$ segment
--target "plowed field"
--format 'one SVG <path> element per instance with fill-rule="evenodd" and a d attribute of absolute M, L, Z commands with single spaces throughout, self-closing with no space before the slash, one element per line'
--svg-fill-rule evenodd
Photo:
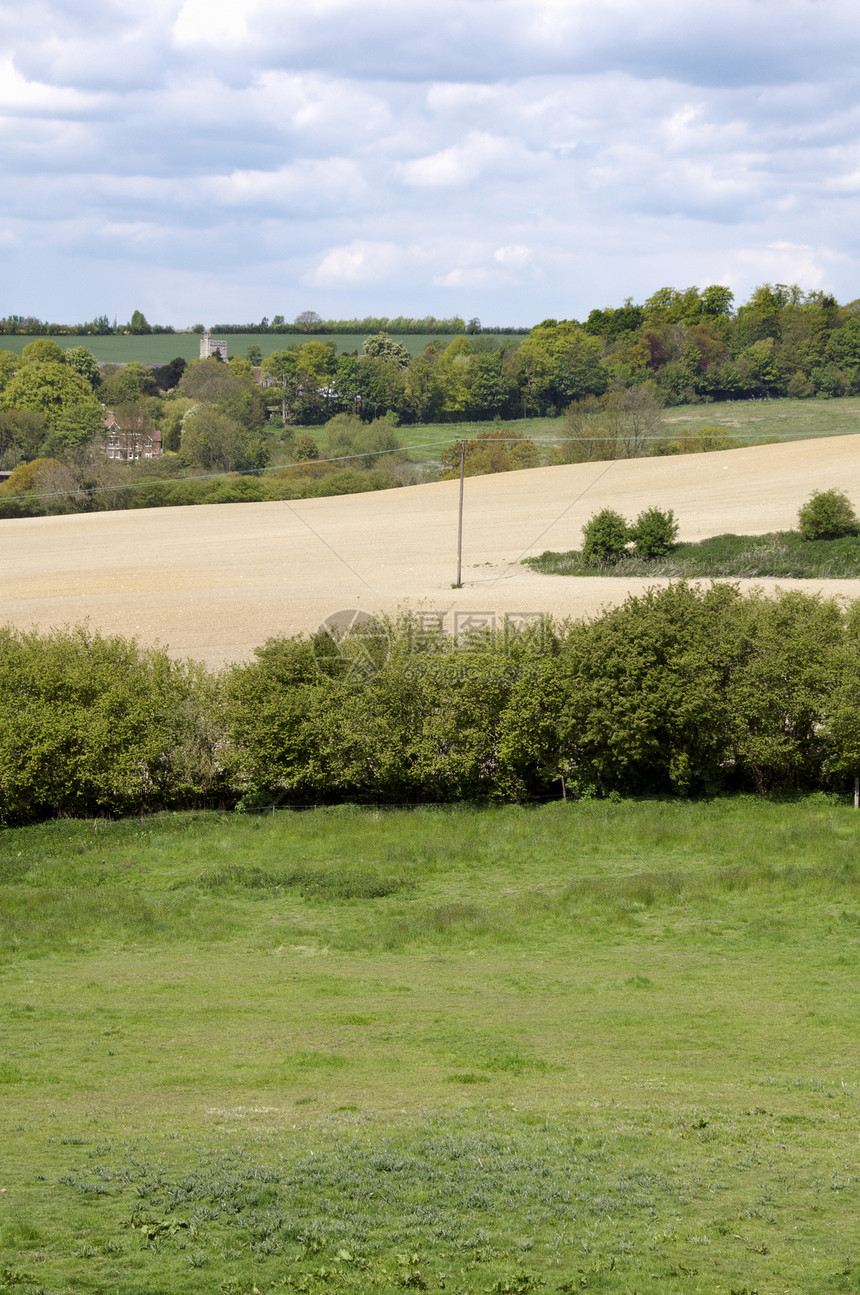
<path fill-rule="evenodd" d="M 556 467 L 466 479 L 462 589 L 455 589 L 458 485 L 456 481 L 362 495 L 283 503 L 242 504 L 63 516 L 0 522 L 0 620 L 21 627 L 57 627 L 88 620 L 91 627 L 165 645 L 176 656 L 192 656 L 212 666 L 246 658 L 269 636 L 312 631 L 331 613 L 350 607 L 392 613 L 407 607 L 445 612 L 450 625 L 455 613 L 549 612 L 559 617 L 590 615 L 655 581 L 541 576 L 518 565 L 523 555 L 579 547 L 582 524 L 599 508 L 614 507 L 631 519 L 651 504 L 676 510 L 682 540 L 729 532 L 752 534 L 793 527 L 799 507 L 814 489 L 841 488 L 860 507 L 860 436 L 843 436 L 692 456 Z M 802 582 L 825 592 L 860 598 L 860 580 Z"/>

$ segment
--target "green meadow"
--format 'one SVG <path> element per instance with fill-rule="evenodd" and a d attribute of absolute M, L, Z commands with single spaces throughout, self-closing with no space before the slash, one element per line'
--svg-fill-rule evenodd
<path fill-rule="evenodd" d="M 111 335 L 58 335 L 51 338 L 62 348 L 84 345 L 100 362 L 123 363 L 134 361 L 149 364 L 166 364 L 178 356 L 190 361 L 200 356 L 200 335 L 195 333 L 169 334 Z M 266 333 L 226 334 L 229 356 L 243 356 L 250 345 L 259 346 L 263 356 L 311 341 L 334 342 L 338 354 L 361 351 L 365 334 L 301 333 L 280 334 Z M 414 355 L 421 354 L 432 342 L 448 345 L 455 335 L 425 334 L 404 334 L 395 336 Z M 20 354 L 24 346 L 40 335 L 4 335 L 0 336 L 0 347 Z M 519 344 L 523 340 L 522 335 L 498 333 L 497 340 L 501 343 Z M 217 330 L 213 330 L 213 336 L 218 336 Z"/>
<path fill-rule="evenodd" d="M 198 812 L 119 821 L 59 821 L 0 834 L 0 1291 L 19 1295 L 313 1292 L 704 1292 L 733 1295 L 860 1291 L 856 1241 L 860 910 L 860 813 L 820 795 L 788 803 L 746 797 L 706 802 L 584 801 L 528 807 L 371 810 L 354 807 L 250 816 Z"/>

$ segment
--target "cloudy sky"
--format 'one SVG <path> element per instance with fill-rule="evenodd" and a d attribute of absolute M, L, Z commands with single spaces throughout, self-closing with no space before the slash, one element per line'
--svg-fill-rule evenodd
<path fill-rule="evenodd" d="M 831 290 L 844 302 L 860 296 L 860 10 L 855 0 L 359 0 L 84 0 L 32 0 L 28 6 L 0 0 L 0 94 L 2 169 L 0 311 L 71 322 L 103 314 L 126 321 L 135 308 L 159 323 L 241 322 L 311 309 L 328 318 L 383 314 L 479 316 L 486 324 L 532 324 L 548 316 L 584 318 L 592 307 L 643 299 L 658 287 L 727 283 L 740 299 L 768 279 Z"/>

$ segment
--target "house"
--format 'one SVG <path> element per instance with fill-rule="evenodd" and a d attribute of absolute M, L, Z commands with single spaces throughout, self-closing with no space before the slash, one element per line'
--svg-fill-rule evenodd
<path fill-rule="evenodd" d="M 157 428 L 145 425 L 142 418 L 133 420 L 121 427 L 111 410 L 104 419 L 105 439 L 105 450 L 109 458 L 115 461 L 126 462 L 156 458 L 162 454 L 162 432 Z"/>

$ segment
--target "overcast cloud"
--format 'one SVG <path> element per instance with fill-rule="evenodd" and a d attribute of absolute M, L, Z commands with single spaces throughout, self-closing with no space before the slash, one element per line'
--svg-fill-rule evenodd
<path fill-rule="evenodd" d="M 594 307 L 643 298 L 662 285 L 727 283 L 742 300 L 757 283 L 776 280 L 831 290 L 844 302 L 860 296 L 860 95 L 860 11 L 852 0 L 660 0 L 415 0 L 397 5 L 371 0 L 152 0 L 133 14 L 126 0 L 82 0 L 74 14 L 56 0 L 11 6 L 0 10 L 0 164 L 4 180 L 0 238 L 4 267 L 0 311 L 69 322 L 142 309 L 152 323 L 241 322 L 313 308 L 323 316 L 460 314 L 494 324 L 531 324 L 547 316 L 583 318 Z"/>

